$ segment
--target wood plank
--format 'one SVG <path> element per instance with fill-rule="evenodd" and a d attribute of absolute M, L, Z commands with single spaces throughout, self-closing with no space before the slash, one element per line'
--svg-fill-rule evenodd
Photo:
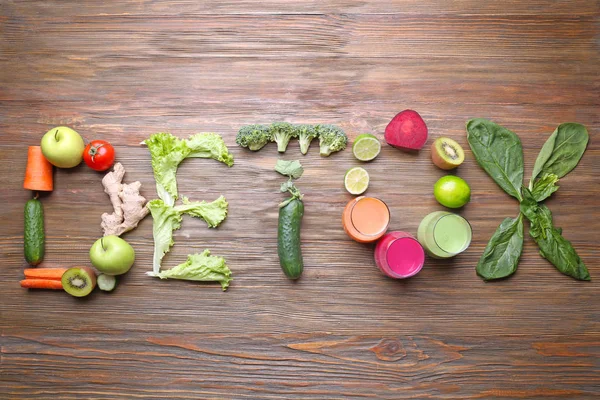
<path fill-rule="evenodd" d="M 49 333 L 8 331 L 3 361 L 9 368 L 31 368 L 44 373 L 30 386 L 9 387 L 5 395 L 32 398 L 44 398 L 59 391 L 65 400 L 81 396 L 103 398 L 120 398 L 124 392 L 136 397 L 181 399 L 198 398 L 271 398 L 342 399 L 379 398 L 384 391 L 389 396 L 402 398 L 409 392 L 413 398 L 441 399 L 465 399 L 500 398 L 564 397 L 591 398 L 597 391 L 590 383 L 594 381 L 600 345 L 596 338 L 583 335 L 567 339 L 545 336 L 529 339 L 513 336 L 498 336 L 484 339 L 476 337 L 377 335 L 351 336 L 324 334 L 229 335 L 167 334 L 128 334 L 118 331 L 99 332 L 93 335 L 78 331 Z M 553 372 L 557 378 L 546 382 L 542 388 L 533 388 L 530 383 L 548 374 Z M 3 376 L 4 381 L 18 385 L 23 377 L 11 373 Z M 496 355 L 493 363 L 488 359 L 490 349 Z M 115 367 L 121 371 L 120 376 L 112 376 Z"/>
<path fill-rule="evenodd" d="M 282 58 L 290 54 L 297 58 L 333 56 L 401 58 L 439 57 L 448 58 L 459 57 L 468 59 L 474 55 L 488 59 L 543 59 L 549 61 L 559 58 L 582 61 L 597 56 L 595 36 L 595 16 L 470 16 L 452 15 L 434 16 L 374 15 L 260 15 L 236 16 L 224 15 L 174 16 L 167 18 L 147 16 L 142 18 L 125 15 L 103 15 L 75 17 L 55 17 L 51 21 L 42 16 L 6 21 L 6 38 L 2 45 L 6 56 L 35 50 L 38 56 L 59 55 L 78 58 L 100 57 L 105 58 L 139 57 L 143 58 L 238 57 Z"/>
<path fill-rule="evenodd" d="M 506 3 L 492 1 L 466 0 L 455 1 L 433 0 L 346 0 L 326 1 L 310 0 L 299 2 L 293 2 L 277 0 L 266 0 L 259 2 L 245 0 L 239 1 L 208 0 L 200 2 L 185 0 L 177 0 L 168 2 L 156 1 L 122 0 L 117 3 L 95 2 L 87 4 L 83 7 L 76 1 L 49 0 L 44 2 L 8 0 L 2 4 L 11 12 L 22 17 L 35 13 L 42 13 L 48 18 L 64 17 L 66 14 L 74 16 L 105 15 L 159 16 L 196 15 L 214 14 L 223 15 L 256 14 L 260 15 L 271 14 L 403 14 L 426 15 L 449 14 L 479 15 L 483 14 L 500 15 L 599 15 L 598 1 L 580 0 L 557 0 L 553 1 L 533 0 L 526 2 L 515 1 Z"/>
<path fill-rule="evenodd" d="M 7 0 L 0 3 L 0 251 L 0 398 L 190 398 L 342 399 L 351 398 L 485 399 L 553 398 L 590 399 L 600 396 L 599 218 L 600 112 L 599 35 L 600 1 L 367 0 L 305 1 L 146 1 L 96 2 Z M 186 218 L 164 263 L 169 267 L 206 248 L 226 258 L 235 278 L 225 294 L 218 285 L 148 278 L 153 249 L 151 218 L 124 237 L 136 248 L 136 263 L 113 293 L 96 292 L 82 300 L 58 291 L 25 291 L 17 285 L 26 264 L 22 254 L 23 204 L 32 194 L 21 188 L 27 146 L 37 144 L 45 131 L 60 124 L 75 127 L 86 140 L 101 138 L 111 141 L 127 171 L 126 180 L 141 180 L 146 198 L 156 197 L 148 150 L 138 143 L 156 131 L 169 131 L 181 137 L 200 131 L 220 132 L 236 158 L 233 169 L 211 160 L 186 160 L 177 172 L 180 192 L 195 200 L 211 200 L 224 193 L 231 206 L 228 218 L 220 228 L 209 230 L 201 220 Z M 382 276 L 373 263 L 373 246 L 351 242 L 340 226 L 342 206 L 351 199 L 341 181 L 347 168 L 363 164 L 372 176 L 368 194 L 385 199 L 392 213 L 391 228 L 413 232 L 425 214 L 441 208 L 432 196 L 432 184 L 445 173 L 432 165 L 428 147 L 417 154 L 406 154 L 384 144 L 380 157 L 367 165 L 356 161 L 349 150 L 322 159 L 314 144 L 308 156 L 301 156 L 296 142 L 282 158 L 301 159 L 307 171 L 297 184 L 306 195 L 302 237 L 305 273 L 296 284 L 284 278 L 275 252 L 280 176 L 272 171 L 278 155 L 273 144 L 255 154 L 235 146 L 235 135 L 241 124 L 276 121 L 337 123 L 353 138 L 368 131 L 383 141 L 384 128 L 395 113 L 408 107 L 419 111 L 429 126 L 430 137 L 451 136 L 466 148 L 466 161 L 455 173 L 467 180 L 473 189 L 472 202 L 459 212 L 471 221 L 475 235 L 470 249 L 453 260 L 427 260 L 423 272 L 407 281 L 395 281 Z M 561 228 L 589 267 L 593 282 L 578 282 L 560 274 L 541 257 L 529 236 L 517 275 L 503 282 L 485 283 L 475 275 L 475 265 L 493 231 L 504 217 L 516 215 L 519 206 L 478 167 L 466 143 L 464 123 L 472 117 L 487 117 L 517 132 L 523 141 L 527 177 L 542 143 L 560 122 L 574 121 L 586 124 L 592 138 L 582 161 L 547 202 Z M 100 234 L 100 215 L 111 208 L 100 184 L 102 175 L 83 166 L 55 172 L 55 191 L 42 197 L 46 215 L 47 255 L 42 266 L 89 265 L 88 249 Z"/>

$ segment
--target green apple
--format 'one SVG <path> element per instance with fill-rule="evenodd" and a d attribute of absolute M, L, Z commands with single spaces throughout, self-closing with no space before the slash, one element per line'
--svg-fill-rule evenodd
<path fill-rule="evenodd" d="M 107 275 L 120 275 L 129 271 L 135 260 L 135 252 L 131 245 L 119 237 L 114 235 L 110 235 L 97 240 L 92 246 L 90 250 L 90 258 L 93 265 L 98 271 Z"/>
<path fill-rule="evenodd" d="M 80 135 L 74 130 L 68 127 L 61 126 L 52 129 L 43 136 L 41 142 L 41 149 L 44 156 L 50 163 L 59 168 L 71 168 L 76 166 L 81 163 L 85 146 L 84 142 Z"/>

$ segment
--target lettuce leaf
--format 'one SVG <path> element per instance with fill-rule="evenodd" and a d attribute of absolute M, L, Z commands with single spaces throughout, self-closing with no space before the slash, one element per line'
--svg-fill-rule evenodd
<path fill-rule="evenodd" d="M 180 228 L 182 220 L 181 212 L 166 204 L 163 200 L 156 199 L 146 203 L 152 215 L 153 219 L 154 256 L 153 257 L 153 273 L 156 274 L 160 272 L 160 267 L 162 259 L 174 243 L 173 238 L 173 231 Z"/>
<path fill-rule="evenodd" d="M 231 168 L 234 162 L 233 155 L 230 153 L 221 136 L 215 133 L 200 133 L 194 135 L 187 139 L 186 143 L 190 150 L 188 157 L 203 158 L 211 158 L 224 163 Z"/>
<path fill-rule="evenodd" d="M 215 133 L 202 133 L 196 134 L 185 140 L 180 139 L 169 133 L 157 133 L 152 135 L 142 143 L 147 145 L 150 151 L 152 159 L 152 163 L 158 196 L 169 206 L 173 206 L 178 195 L 176 176 L 178 166 L 186 157 L 199 158 L 211 158 L 224 163 L 229 166 L 233 165 L 233 157 L 229 152 L 221 136 Z"/>
<path fill-rule="evenodd" d="M 208 203 L 205 201 L 199 201 L 191 202 L 187 197 L 183 197 L 182 200 L 184 204 L 182 205 L 175 206 L 175 209 L 180 212 L 186 213 L 194 217 L 202 218 L 210 228 L 215 228 L 226 218 L 228 210 L 228 204 L 224 196 L 221 195 L 218 199 L 212 202 Z"/>
<path fill-rule="evenodd" d="M 166 205 L 173 206 L 178 196 L 176 177 L 177 167 L 189 155 L 191 151 L 184 140 L 179 139 L 169 133 L 157 133 L 150 136 L 150 138 L 144 141 L 150 151 L 152 159 L 152 165 L 158 196 L 164 201 Z"/>
<path fill-rule="evenodd" d="M 220 283 L 224 292 L 227 289 L 231 280 L 231 272 L 226 263 L 224 257 L 211 256 L 209 250 L 205 250 L 202 254 L 194 254 L 188 255 L 186 262 L 167 270 L 158 272 L 148 272 L 147 275 L 158 277 L 162 279 L 179 279 L 197 281 L 216 281 Z"/>
<path fill-rule="evenodd" d="M 157 199 L 150 201 L 147 205 L 152 215 L 154 221 L 153 226 L 154 247 L 153 266 L 152 274 L 158 274 L 160 270 L 162 259 L 174 243 L 173 238 L 173 232 L 181 227 L 182 215 L 186 213 L 192 216 L 204 219 L 209 227 L 215 228 L 227 217 L 227 212 L 228 204 L 224 196 L 221 196 L 213 202 L 208 203 L 204 201 L 191 202 L 185 196 L 183 199 L 184 204 L 173 207 L 166 204 L 163 200 Z"/>

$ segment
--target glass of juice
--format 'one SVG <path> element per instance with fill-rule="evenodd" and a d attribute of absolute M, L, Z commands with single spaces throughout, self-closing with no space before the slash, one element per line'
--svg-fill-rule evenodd
<path fill-rule="evenodd" d="M 398 279 L 407 278 L 415 275 L 422 269 L 424 262 L 425 254 L 422 246 L 413 236 L 406 232 L 400 231 L 394 231 L 386 234 L 378 241 L 375 250 L 375 261 L 381 272 L 390 277 Z"/>
<path fill-rule="evenodd" d="M 428 214 L 421 222 L 418 229 L 418 240 L 430 256 L 434 258 L 450 258 L 466 250 L 470 244 L 472 236 L 472 230 L 468 221 L 460 215 L 444 211 L 438 211 Z"/>
<path fill-rule="evenodd" d="M 366 243 L 375 242 L 385 234 L 390 220 L 390 213 L 388 207 L 382 200 L 371 197 L 360 196 L 348 202 L 343 212 L 342 221 L 344 229 L 349 236 L 357 242 Z"/>

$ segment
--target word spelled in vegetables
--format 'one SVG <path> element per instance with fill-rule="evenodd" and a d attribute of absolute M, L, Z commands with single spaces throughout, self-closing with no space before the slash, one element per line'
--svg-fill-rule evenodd
<path fill-rule="evenodd" d="M 476 267 L 477 274 L 486 280 L 506 278 L 516 271 L 523 247 L 524 239 L 523 215 L 530 221 L 530 234 L 540 249 L 540 255 L 548 260 L 562 273 L 579 280 L 589 280 L 590 276 L 585 265 L 569 241 L 563 237 L 561 229 L 554 227 L 550 210 L 544 205 L 539 203 L 548 197 L 558 189 L 556 182 L 577 166 L 584 153 L 589 139 L 587 131 L 583 125 L 572 123 L 561 124 L 545 143 L 535 163 L 529 187 L 523 187 L 524 164 L 521 141 L 515 133 L 486 119 L 471 119 L 466 125 L 468 142 L 478 163 L 503 190 L 520 202 L 520 214 L 515 218 L 506 218 L 499 226 L 487 245 Z"/>
<path fill-rule="evenodd" d="M 290 178 L 289 180 L 281 185 L 281 192 L 289 192 L 291 197 L 279 204 L 278 243 L 278 254 L 281 267 L 286 276 L 291 279 L 297 279 L 301 276 L 304 267 L 301 249 L 301 242 L 300 237 L 301 225 L 304 212 L 304 205 L 302 201 L 303 196 L 295 186 L 292 181 L 293 178 L 297 179 L 302 175 L 303 171 L 301 164 L 297 161 L 288 161 L 278 160 L 275 169 L 278 172 Z"/>

